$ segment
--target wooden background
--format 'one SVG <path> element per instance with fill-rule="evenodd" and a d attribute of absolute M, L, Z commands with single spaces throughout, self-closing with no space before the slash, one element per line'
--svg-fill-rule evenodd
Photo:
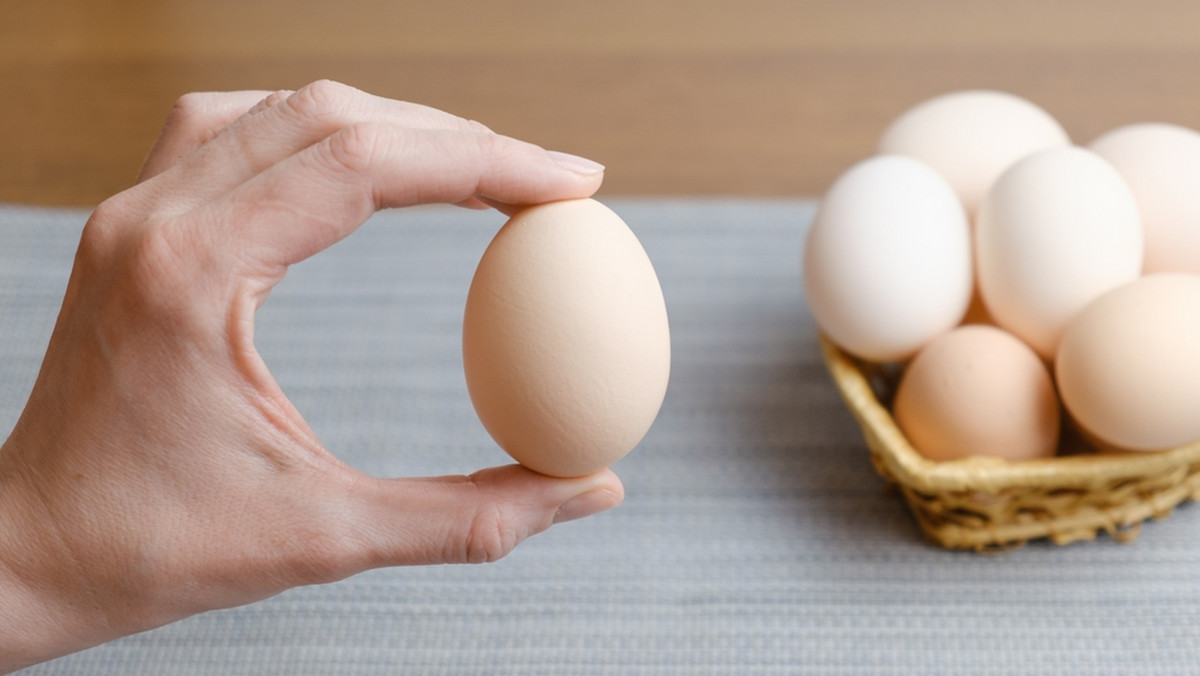
<path fill-rule="evenodd" d="M 848 164 L 870 153 L 885 124 L 911 104 L 956 88 L 994 87 L 1022 95 L 1047 108 L 1082 143 L 1115 124 L 1158 119 L 1200 128 L 1200 4 L 1191 0 L 910 0 L 110 0 L 3 0 L 0 4 L 0 201 L 60 205 L 91 205 L 129 185 L 172 102 L 185 91 L 294 88 L 319 77 L 337 79 L 376 93 L 430 104 L 483 122 L 503 133 L 599 160 L 609 167 L 603 195 L 819 195 Z"/>

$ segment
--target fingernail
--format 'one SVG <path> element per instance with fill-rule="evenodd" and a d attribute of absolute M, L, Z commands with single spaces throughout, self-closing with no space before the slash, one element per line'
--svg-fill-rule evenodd
<path fill-rule="evenodd" d="M 551 150 L 547 152 L 551 159 L 561 166 L 567 169 L 575 172 L 589 175 L 604 172 L 605 166 L 586 158 L 571 154 Z"/>
<path fill-rule="evenodd" d="M 553 519 L 554 524 L 582 518 L 613 508 L 620 503 L 620 498 L 612 492 L 604 489 L 594 489 L 576 496 L 568 500 L 559 507 Z"/>

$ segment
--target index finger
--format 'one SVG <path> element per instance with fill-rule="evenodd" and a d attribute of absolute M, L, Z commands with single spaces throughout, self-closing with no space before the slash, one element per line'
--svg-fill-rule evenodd
<path fill-rule="evenodd" d="M 243 183 L 267 168 L 345 128 L 359 123 L 378 122 L 420 129 L 443 129 L 491 133 L 484 125 L 425 105 L 383 98 L 334 81 L 317 81 L 294 92 L 273 94 L 263 104 L 273 101 L 275 105 L 263 105 L 232 121 L 164 175 L 153 190 L 160 196 L 168 196 L 176 208 L 189 208 L 215 198 Z"/>
<path fill-rule="evenodd" d="M 504 205 L 521 205 L 584 197 L 594 194 L 603 180 L 603 167 L 593 162 L 489 132 L 408 128 L 382 123 L 361 123 L 347 128 L 274 165 L 201 209 L 200 222 L 219 231 L 206 233 L 215 238 L 213 247 L 234 247 L 239 251 L 254 252 L 259 264 L 287 267 L 329 246 L 359 227 L 376 209 L 432 203 L 459 203 L 476 197 Z"/>

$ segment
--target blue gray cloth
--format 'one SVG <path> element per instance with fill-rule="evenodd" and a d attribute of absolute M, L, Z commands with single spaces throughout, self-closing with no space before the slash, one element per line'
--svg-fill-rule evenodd
<path fill-rule="evenodd" d="M 674 370 L 662 413 L 641 446 L 615 467 L 626 485 L 626 503 L 609 513 L 553 527 L 496 564 L 375 570 L 332 585 L 297 589 L 255 605 L 203 615 L 32 668 L 28 674 L 346 674 L 636 675 L 641 674 L 1185 674 L 1200 670 L 1200 512 L 1187 505 L 1166 521 L 1148 523 L 1137 542 L 1125 546 L 1107 538 L 1061 547 L 1039 542 L 1004 554 L 951 553 L 925 543 L 899 498 L 871 471 L 864 444 L 821 364 L 800 281 L 800 251 L 815 202 L 801 200 L 705 199 L 606 199 L 640 237 L 660 276 L 671 319 Z M 478 424 L 466 394 L 459 351 L 462 309 L 475 264 L 503 217 L 448 207 L 426 207 L 379 214 L 349 239 L 293 269 L 258 315 L 257 344 L 280 383 L 327 445 L 352 465 L 379 476 L 461 473 L 509 461 Z M 4 207 L 0 216 L 0 425 L 9 430 L 28 394 L 66 282 L 84 212 Z"/>

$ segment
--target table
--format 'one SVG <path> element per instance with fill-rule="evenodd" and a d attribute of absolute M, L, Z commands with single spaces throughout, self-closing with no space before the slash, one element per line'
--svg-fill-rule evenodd
<path fill-rule="evenodd" d="M 925 543 L 900 500 L 872 471 L 861 436 L 824 370 L 799 277 L 800 249 L 816 203 L 807 199 L 615 198 L 607 201 L 637 232 L 659 273 L 671 320 L 674 371 L 661 414 L 641 446 L 614 467 L 626 485 L 626 503 L 602 515 L 553 527 L 495 564 L 376 570 L 332 585 L 297 589 L 253 606 L 209 613 L 26 670 L 30 676 L 81 674 L 495 675 L 918 674 L 929 676 L 969 674 L 1183 674 L 1200 665 L 1200 513 L 1190 504 L 1165 521 L 1148 523 L 1137 542 L 1123 545 L 1108 538 L 1061 547 L 1040 542 L 1000 555 L 948 552 Z M 462 310 L 473 268 L 501 219 L 496 213 L 425 207 L 380 214 L 334 248 L 295 267 L 258 314 L 256 344 L 284 389 L 331 451 L 360 469 L 381 476 L 460 473 L 507 462 L 474 417 L 463 381 L 459 349 Z M 0 426 L 12 425 L 32 384 L 62 293 L 85 210 L 0 206 Z"/>

